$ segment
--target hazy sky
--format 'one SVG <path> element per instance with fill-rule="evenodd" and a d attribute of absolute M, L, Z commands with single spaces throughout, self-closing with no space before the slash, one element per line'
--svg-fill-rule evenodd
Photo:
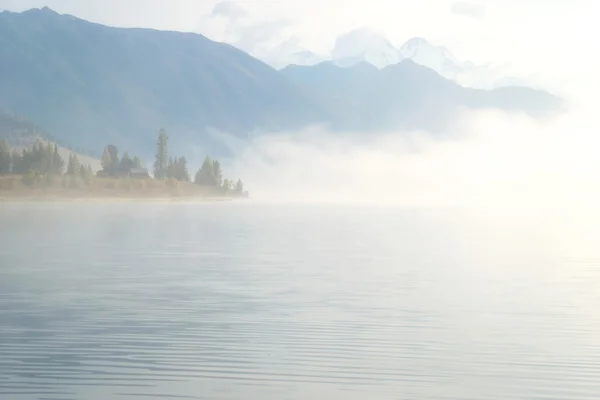
<path fill-rule="evenodd" d="M 600 2 L 596 0 L 429 0 L 410 1 L 388 0 L 245 0 L 224 2 L 208 0 L 0 0 L 0 8 L 19 10 L 46 5 L 62 13 L 69 13 L 85 19 L 116 26 L 136 26 L 199 32 L 217 40 L 240 42 L 247 48 L 261 46 L 275 49 L 304 48 L 323 53 L 330 51 L 337 36 L 354 28 L 366 26 L 381 32 L 398 46 L 411 37 L 421 36 L 438 45 L 445 45 L 460 59 L 466 59 L 479 63 L 508 63 L 518 66 L 518 70 L 527 73 L 548 73 L 578 76 L 595 74 L 600 63 L 593 38 L 597 36 L 596 20 L 600 15 Z"/>

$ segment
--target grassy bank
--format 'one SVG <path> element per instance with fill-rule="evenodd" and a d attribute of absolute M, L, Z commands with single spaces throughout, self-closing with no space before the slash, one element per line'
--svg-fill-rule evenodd
<path fill-rule="evenodd" d="M 54 176 L 48 175 L 39 177 L 33 181 L 17 175 L 0 177 L 0 199 L 7 200 L 65 199 L 158 199 L 192 199 L 196 200 L 209 199 L 213 200 L 238 198 L 243 197 L 234 192 L 227 192 L 219 188 L 198 185 L 190 182 L 178 181 L 174 179 L 157 180 L 151 179 L 119 178 L 106 178 L 92 177 L 88 179 L 72 176 Z"/>

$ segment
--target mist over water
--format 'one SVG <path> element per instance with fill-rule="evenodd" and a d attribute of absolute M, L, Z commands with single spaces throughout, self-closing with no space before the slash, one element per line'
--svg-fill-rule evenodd
<path fill-rule="evenodd" d="M 270 400 L 320 398 L 347 400 L 411 398 L 416 400 L 595 399 L 600 389 L 600 300 L 597 289 L 600 284 L 599 218 L 506 213 L 501 215 L 438 207 L 377 207 L 361 205 L 285 205 L 233 202 L 196 204 L 61 203 L 47 204 L 3 204 L 0 208 L 0 399 L 14 400 L 261 399 Z"/>
<path fill-rule="evenodd" d="M 462 111 L 443 133 L 434 135 L 423 131 L 404 131 L 381 133 L 333 133 L 317 127 L 299 132 L 281 133 L 258 136 L 247 146 L 239 146 L 229 168 L 244 178 L 253 198 L 264 201 L 285 202 L 315 202 L 426 205 L 517 206 L 559 207 L 578 204 L 594 204 L 600 197 L 600 167 L 597 161 L 597 150 L 600 146 L 598 118 L 585 102 L 571 100 L 569 109 L 560 114 L 541 119 L 489 110 L 475 111 Z"/>

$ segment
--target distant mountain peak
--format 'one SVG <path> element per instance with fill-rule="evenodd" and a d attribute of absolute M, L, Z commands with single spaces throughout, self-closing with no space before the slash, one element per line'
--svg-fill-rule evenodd
<path fill-rule="evenodd" d="M 387 65 L 400 62 L 402 58 L 397 49 L 383 36 L 377 32 L 367 28 L 360 28 L 351 31 L 337 38 L 332 54 L 332 61 L 337 65 L 347 67 L 355 65 L 361 62 L 367 62 L 379 68 L 383 68 Z"/>
<path fill-rule="evenodd" d="M 447 79 L 456 80 L 458 76 L 476 67 L 471 63 L 460 62 L 446 47 L 434 45 L 424 38 L 419 36 L 410 38 L 399 48 L 394 47 L 387 39 L 380 34 L 367 28 L 356 29 L 338 37 L 331 58 L 334 64 L 344 67 L 350 67 L 362 62 L 370 63 L 380 69 L 390 65 L 397 64 L 405 60 L 409 59 L 418 64 L 429 68 Z"/>
<path fill-rule="evenodd" d="M 421 37 L 414 37 L 405 42 L 404 46 L 409 47 L 415 47 L 427 45 L 430 45 L 428 41 L 425 39 Z"/>

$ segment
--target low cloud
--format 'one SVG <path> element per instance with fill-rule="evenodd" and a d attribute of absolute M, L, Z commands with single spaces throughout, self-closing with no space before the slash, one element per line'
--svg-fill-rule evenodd
<path fill-rule="evenodd" d="M 512 115 L 494 111 L 467 111 L 440 137 L 419 131 L 389 132 L 385 134 L 335 133 L 316 127 L 299 132 L 257 136 L 248 144 L 232 144 L 236 156 L 225 163 L 232 176 L 244 179 L 253 198 L 261 201 L 323 203 L 359 203 L 396 205 L 487 206 L 499 207 L 526 206 L 531 208 L 595 206 L 600 199 L 600 166 L 597 162 L 596 150 L 600 145 L 600 139 L 591 134 L 592 128 L 600 126 L 595 119 L 581 113 L 574 113 L 541 122 L 522 115 Z"/>
<path fill-rule="evenodd" d="M 456 1 L 451 6 L 451 12 L 457 15 L 463 16 L 471 18 L 483 18 L 485 15 L 485 8 L 483 5 L 468 1 Z"/>

